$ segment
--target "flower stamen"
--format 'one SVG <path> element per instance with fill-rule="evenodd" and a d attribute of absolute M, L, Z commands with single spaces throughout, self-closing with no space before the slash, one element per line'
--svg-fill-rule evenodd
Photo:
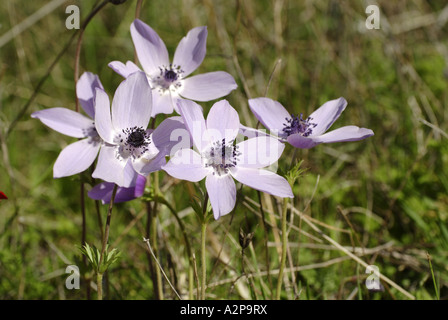
<path fill-rule="evenodd" d="M 304 120 L 303 118 L 303 114 L 301 114 L 297 116 L 291 115 L 291 118 L 285 118 L 285 119 L 287 123 L 284 123 L 283 134 L 285 138 L 293 134 L 297 134 L 297 133 L 305 137 L 307 137 L 312 134 L 312 130 L 317 126 L 317 123 L 313 123 L 310 121 L 314 120 L 310 117 Z"/>
<path fill-rule="evenodd" d="M 169 67 L 163 66 L 158 68 L 160 71 L 158 75 L 152 78 L 151 77 L 152 83 L 152 87 L 158 90 L 162 94 L 169 90 L 174 92 L 178 90 L 182 86 L 181 79 L 184 72 L 179 66 L 174 65 L 170 64 Z"/>
<path fill-rule="evenodd" d="M 236 166 L 238 158 L 241 154 L 238 150 L 238 146 L 233 144 L 233 141 L 227 143 L 225 138 L 219 141 L 215 141 L 202 155 L 202 157 L 205 162 L 205 167 L 213 167 L 213 175 L 217 174 L 217 175 L 221 176 L 227 174 L 231 168 Z"/>
<path fill-rule="evenodd" d="M 131 157 L 134 159 L 140 158 L 143 154 L 149 150 L 149 146 L 151 142 L 150 134 L 142 127 L 133 126 L 135 127 L 124 129 L 123 128 L 122 133 L 118 134 L 116 140 L 119 147 L 117 151 L 117 157 L 124 159 Z"/>

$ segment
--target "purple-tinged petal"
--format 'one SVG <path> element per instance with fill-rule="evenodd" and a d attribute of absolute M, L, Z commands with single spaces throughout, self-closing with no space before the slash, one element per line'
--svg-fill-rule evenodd
<path fill-rule="evenodd" d="M 183 85 L 180 89 L 179 94 L 185 98 L 197 101 L 208 101 L 217 99 L 227 95 L 232 91 L 236 89 L 237 85 L 233 77 L 229 73 L 222 71 L 217 71 L 197 75 L 183 79 Z"/>
<path fill-rule="evenodd" d="M 95 115 L 94 98 L 95 98 L 96 88 L 100 88 L 100 89 L 104 90 L 103 86 L 98 76 L 90 72 L 84 72 L 79 79 L 76 85 L 76 91 L 77 97 L 84 111 L 94 120 Z"/>
<path fill-rule="evenodd" d="M 119 187 L 115 196 L 114 203 L 120 203 L 130 201 L 136 198 L 135 193 L 135 187 L 130 187 L 126 188 L 122 187 Z M 110 196 L 106 198 L 102 199 L 104 204 L 110 203 L 111 198 L 112 194 L 110 194 Z"/>
<path fill-rule="evenodd" d="M 319 144 L 319 142 L 312 136 L 305 137 L 299 134 L 293 134 L 289 136 L 288 135 L 287 141 L 293 146 L 297 148 L 305 149 L 309 149 Z"/>
<path fill-rule="evenodd" d="M 165 158 L 165 153 L 160 154 L 160 150 L 156 147 L 154 143 L 150 143 L 147 147 L 145 151 L 140 157 L 132 159 L 132 167 L 138 174 L 146 176 L 150 173 L 161 169 L 161 166 L 166 163 Z M 158 166 L 155 162 L 159 162 Z"/>
<path fill-rule="evenodd" d="M 133 177 L 126 173 L 125 167 L 127 166 L 130 161 L 117 159 L 115 147 L 102 146 L 98 158 L 97 164 L 95 169 L 92 175 L 92 177 L 104 180 L 105 181 L 114 183 L 122 187 L 129 187 L 132 183 Z"/>
<path fill-rule="evenodd" d="M 158 90 L 153 90 L 152 93 L 153 104 L 151 116 L 152 117 L 154 118 L 157 114 L 173 114 L 174 104 L 175 103 L 172 98 L 171 95 L 167 94 L 161 94 L 156 91 Z"/>
<path fill-rule="evenodd" d="M 257 119 L 270 131 L 274 131 L 273 134 L 277 134 L 281 132 L 287 122 L 287 119 L 291 119 L 291 116 L 285 108 L 278 102 L 268 98 L 261 97 L 261 98 L 250 99 L 248 102 L 251 110 L 254 114 Z"/>
<path fill-rule="evenodd" d="M 203 115 L 201 106 L 194 102 L 189 100 L 178 100 L 178 108 L 181 115 L 183 119 L 184 123 L 192 138 L 193 142 L 196 147 L 201 152 L 208 144 L 206 123 Z"/>
<path fill-rule="evenodd" d="M 202 163 L 202 159 L 200 155 L 196 152 L 191 149 L 181 149 L 173 156 L 167 164 L 161 168 L 168 173 L 172 177 L 182 180 L 187 180 L 192 182 L 196 182 L 200 181 L 206 177 L 211 172 L 212 168 L 206 168 Z"/>
<path fill-rule="evenodd" d="M 331 143 L 340 142 L 359 141 L 374 135 L 373 131 L 369 129 L 364 128 L 360 128 L 356 126 L 346 126 L 334 130 L 314 138 L 318 143 Z"/>
<path fill-rule="evenodd" d="M 93 126 L 93 120 L 77 112 L 64 108 L 49 108 L 32 113 L 30 117 L 39 119 L 43 123 L 47 126 L 56 131 L 65 135 L 77 138 L 82 138 L 87 137 L 90 130 Z"/>
<path fill-rule="evenodd" d="M 241 153 L 237 158 L 237 166 L 245 167 L 250 168 L 261 168 L 269 166 L 277 161 L 280 157 L 285 147 L 286 146 L 276 138 L 268 136 L 258 136 L 260 137 L 251 138 L 247 140 L 241 142 L 237 144 L 237 150 Z"/>
<path fill-rule="evenodd" d="M 162 168 L 166 163 L 166 153 L 165 149 L 162 149 L 155 155 L 152 158 L 148 157 L 147 158 L 143 157 L 132 162 L 133 167 L 139 175 L 144 175 L 146 176 L 153 172 L 155 172 L 161 170 Z"/>
<path fill-rule="evenodd" d="M 131 34 L 140 64 L 141 64 L 145 72 L 150 75 L 159 71 L 159 67 L 169 67 L 169 58 L 167 49 L 163 41 L 153 29 L 139 19 L 135 19 L 131 25 Z"/>
<path fill-rule="evenodd" d="M 102 200 L 108 197 L 109 201 L 108 202 L 110 201 L 111 195 L 115 184 L 113 183 L 105 182 L 101 182 L 93 187 L 90 191 L 89 189 L 88 195 L 91 199 L 98 200 Z M 105 204 L 104 200 L 102 204 Z"/>
<path fill-rule="evenodd" d="M 70 176 L 84 171 L 90 167 L 93 163 L 98 153 L 100 147 L 100 143 L 96 143 L 89 140 L 91 139 L 84 139 L 73 143 L 64 148 L 59 155 L 54 165 L 53 170 L 53 174 L 54 178 L 58 178 Z"/>
<path fill-rule="evenodd" d="M 342 97 L 341 98 L 329 101 L 323 104 L 320 108 L 315 111 L 309 116 L 310 120 L 309 123 L 315 123 L 316 125 L 312 130 L 312 136 L 317 136 L 322 134 L 328 130 L 334 122 L 338 119 L 341 114 L 345 109 L 347 105 L 347 101 Z"/>
<path fill-rule="evenodd" d="M 136 72 L 131 75 L 120 84 L 116 90 L 112 104 L 112 122 L 115 129 L 119 131 L 136 126 L 139 127 L 147 128 L 151 116 L 152 106 L 152 98 L 151 89 L 147 80 L 146 75 L 142 72 Z"/>
<path fill-rule="evenodd" d="M 227 142 L 233 141 L 236 137 L 239 131 L 240 123 L 238 114 L 235 109 L 231 106 L 227 100 L 222 100 L 215 103 L 210 110 L 208 114 L 206 123 L 208 132 L 211 139 L 213 136 L 213 141 L 220 141 L 225 138 Z"/>
<path fill-rule="evenodd" d="M 293 198 L 294 196 L 291 188 L 289 184 L 286 179 L 270 171 L 261 169 L 245 168 L 239 167 L 235 167 L 230 171 L 234 178 L 241 183 L 246 185 L 254 189 L 276 196 L 284 198 L 286 197 Z"/>
<path fill-rule="evenodd" d="M 137 197 L 141 197 L 144 193 L 146 185 L 147 180 L 145 176 L 141 175 L 137 175 L 139 176 L 137 177 L 134 189 L 134 195 L 137 199 Z"/>
<path fill-rule="evenodd" d="M 103 90 L 96 88 L 95 109 L 95 127 L 98 133 L 103 140 L 111 144 L 114 144 L 114 137 L 115 131 L 112 125 L 110 109 L 110 101 L 108 95 Z"/>
<path fill-rule="evenodd" d="M 192 29 L 188 33 L 179 43 L 174 54 L 173 65 L 182 69 L 183 73 L 183 77 L 185 77 L 198 68 L 198 67 L 202 62 L 204 58 L 206 53 L 207 27 L 203 26 L 204 27 L 197 27 Z"/>
<path fill-rule="evenodd" d="M 127 61 L 126 64 L 123 63 L 119 61 L 113 61 L 108 64 L 108 66 L 120 75 L 125 78 L 136 72 L 142 71 L 138 66 L 131 61 Z"/>
<path fill-rule="evenodd" d="M 102 182 L 91 189 L 88 193 L 89 197 L 95 200 L 101 200 L 102 204 L 106 204 L 110 203 L 110 202 L 115 184 L 107 182 Z M 122 187 L 118 187 L 114 200 L 114 203 L 119 203 L 129 201 L 139 197 L 139 195 L 136 195 L 135 192 L 137 188 L 135 187 L 124 188 Z"/>
<path fill-rule="evenodd" d="M 231 175 L 220 176 L 212 175 L 208 175 L 206 178 L 206 188 L 209 196 L 210 202 L 212 207 L 215 220 L 217 220 L 222 216 L 226 215 L 232 211 L 235 205 L 236 201 L 236 186 L 234 181 Z"/>
<path fill-rule="evenodd" d="M 190 139 L 190 135 L 181 117 L 177 116 L 168 118 L 161 122 L 153 132 L 151 138 L 156 147 L 160 149 L 166 147 L 170 149 L 175 145 L 180 142 L 184 142 L 186 144 L 181 144 L 186 148 L 191 147 Z M 181 139 L 179 142 L 179 137 Z"/>

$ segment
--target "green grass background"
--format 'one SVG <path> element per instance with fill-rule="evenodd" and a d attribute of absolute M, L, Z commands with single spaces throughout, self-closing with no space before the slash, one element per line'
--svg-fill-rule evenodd
<path fill-rule="evenodd" d="M 429 252 L 440 298 L 448 297 L 448 173 L 447 114 L 448 90 L 448 8 L 443 1 L 410 0 L 378 1 L 381 12 L 381 30 L 367 30 L 365 26 L 367 1 L 281 0 L 262 1 L 186 0 L 144 0 L 140 18 L 158 32 L 172 56 L 179 40 L 194 26 L 208 26 L 207 56 L 196 73 L 224 70 L 234 75 L 239 87 L 226 98 L 239 112 L 242 124 L 256 126 L 256 121 L 248 109 L 247 99 L 265 95 L 279 101 L 293 113 L 309 114 L 326 101 L 344 96 L 350 104 L 333 128 L 352 124 L 372 129 L 376 135 L 362 142 L 322 145 L 310 150 L 298 150 L 295 160 L 303 160 L 302 169 L 306 169 L 294 187 L 294 207 L 313 219 L 323 232 L 351 251 L 354 246 L 365 262 L 379 267 L 380 272 L 419 299 L 436 299 L 437 295 L 427 257 Z M 75 108 L 74 78 L 75 42 L 60 59 L 34 101 L 8 137 L 6 132 L 55 58 L 75 31 L 65 29 L 65 7 L 71 3 L 79 6 L 82 18 L 87 16 L 96 1 L 83 0 L 66 2 L 0 47 L 0 125 L 1 139 L 0 188 L 10 199 L 0 202 L 0 299 L 86 299 L 86 285 L 83 281 L 80 291 L 65 289 L 66 265 L 82 265 L 79 247 L 81 239 L 80 176 L 52 179 L 52 167 L 61 149 L 74 140 L 51 130 L 29 116 L 33 111 L 54 107 Z M 271 197 L 262 197 L 266 220 L 270 224 L 265 231 L 258 206 L 258 193 L 243 186 L 235 213 L 210 223 L 207 236 L 208 299 L 271 299 L 277 279 L 275 272 L 279 265 L 279 200 Z M 384 292 L 369 292 L 365 286 L 365 268 L 333 247 L 296 215 L 289 215 L 289 267 L 302 267 L 298 272 L 287 270 L 282 299 L 408 299 L 404 295 L 384 282 Z M 146 234 L 146 206 L 142 200 L 114 206 L 111 227 L 111 243 L 121 251 L 121 258 L 108 271 L 106 293 L 107 299 L 155 299 L 155 294 L 149 265 L 155 262 L 148 257 L 143 238 Z M 84 35 L 80 60 L 80 69 L 98 74 L 110 97 L 122 79 L 106 65 L 113 60 L 134 60 L 134 49 L 128 28 L 135 16 L 136 2 L 129 0 L 120 6 L 109 4 L 89 23 Z M 188 255 L 179 225 L 165 206 L 159 204 L 157 232 L 159 261 L 180 294 L 188 297 Z M 199 266 L 200 224 L 190 206 L 195 190 L 194 186 L 159 173 L 160 187 L 164 197 L 178 210 Z M 40 9 L 47 1 L 5 0 L 0 5 L 0 36 Z M 94 201 L 86 198 L 87 242 L 98 247 L 102 244 Z M 251 245 L 245 252 L 245 272 L 254 276 L 249 280 L 243 275 L 238 237 L 240 227 L 255 234 Z M 289 168 L 294 150 L 288 145 L 278 166 L 285 172 Z M 164 280 L 164 299 L 176 298 Z M 87 172 L 83 177 L 87 191 L 92 185 Z M 100 209 L 104 224 L 107 207 L 101 204 Z M 206 113 L 214 102 L 202 103 Z M 96 298 L 93 286 L 90 297 Z"/>

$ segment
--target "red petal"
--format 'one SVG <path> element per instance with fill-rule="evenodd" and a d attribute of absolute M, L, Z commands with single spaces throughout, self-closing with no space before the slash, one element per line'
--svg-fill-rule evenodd
<path fill-rule="evenodd" d="M 0 192 L 0 199 L 8 199 L 6 195 L 1 191 Z"/>

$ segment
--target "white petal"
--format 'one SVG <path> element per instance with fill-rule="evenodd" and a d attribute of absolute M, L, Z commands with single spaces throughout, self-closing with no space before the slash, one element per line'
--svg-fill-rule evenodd
<path fill-rule="evenodd" d="M 102 146 L 98 158 L 97 164 L 95 169 L 92 175 L 95 178 L 101 179 L 108 182 L 114 183 L 121 187 L 128 187 L 132 184 L 132 180 L 133 176 L 125 173 L 125 168 L 128 164 L 129 160 L 121 160 L 116 157 L 116 151 L 115 147 Z"/>
<path fill-rule="evenodd" d="M 113 140 L 115 131 L 112 125 L 110 110 L 110 101 L 108 95 L 104 91 L 100 89 L 96 89 L 95 108 L 95 126 L 98 133 L 103 140 L 109 143 L 114 144 Z"/>
<path fill-rule="evenodd" d="M 41 110 L 33 113 L 30 117 L 39 119 L 44 124 L 52 129 L 65 135 L 78 138 L 82 138 L 87 137 L 89 131 L 93 126 L 93 120 L 79 113 L 69 109 L 63 108 L 51 108 L 49 109 Z"/>
<path fill-rule="evenodd" d="M 284 125 L 291 116 L 285 108 L 278 102 L 268 98 L 263 97 L 259 98 L 251 99 L 248 102 L 251 110 L 255 116 L 268 130 L 273 131 L 272 134 L 276 134 L 280 133 L 284 129 Z"/>
<path fill-rule="evenodd" d="M 331 143 L 340 142 L 359 141 L 374 135 L 373 131 L 369 129 L 364 128 L 360 128 L 356 126 L 346 126 L 334 130 L 317 137 L 315 137 L 315 140 L 320 143 Z"/>
<path fill-rule="evenodd" d="M 205 56 L 206 52 L 207 27 L 203 26 L 204 27 L 197 27 L 192 29 L 188 33 L 180 42 L 176 49 L 173 61 L 174 66 L 180 66 L 183 71 L 183 77 L 187 76 L 196 69 L 202 62 Z"/>
<path fill-rule="evenodd" d="M 236 111 L 228 102 L 227 100 L 222 100 L 215 103 L 210 110 L 207 117 L 207 129 L 211 139 L 214 141 L 220 141 L 224 139 L 228 142 L 233 141 L 236 137 L 239 131 L 240 125 L 238 113 Z"/>
<path fill-rule="evenodd" d="M 112 122 L 115 129 L 119 131 L 136 126 L 145 129 L 147 128 L 151 115 L 152 109 L 152 93 L 146 75 L 142 72 L 136 72 L 131 75 L 120 84 L 115 93 L 112 105 Z"/>
<path fill-rule="evenodd" d="M 197 101 L 208 101 L 217 99 L 227 95 L 232 91 L 236 89 L 237 85 L 233 77 L 229 73 L 221 71 L 216 71 L 189 77 L 183 80 L 183 85 L 180 89 L 179 94 L 185 98 Z"/>
<path fill-rule="evenodd" d="M 139 19 L 135 19 L 131 26 L 131 34 L 138 58 L 140 63 L 147 74 L 152 74 L 159 71 L 159 67 L 169 67 L 169 61 L 168 52 L 163 41 L 153 29 Z"/>
<path fill-rule="evenodd" d="M 338 119 L 341 114 L 345 109 L 347 105 L 347 101 L 341 97 L 341 98 L 334 100 L 329 101 L 325 103 L 318 109 L 312 113 L 309 117 L 311 118 L 310 123 L 314 123 L 318 125 L 312 129 L 312 136 L 317 136 L 322 134 L 327 131 L 334 122 Z"/>
<path fill-rule="evenodd" d="M 90 72 L 84 72 L 79 79 L 76 85 L 76 93 L 82 108 L 91 118 L 95 117 L 94 105 L 94 101 L 96 88 L 104 89 L 98 76 Z"/>
<path fill-rule="evenodd" d="M 202 159 L 200 155 L 196 152 L 190 149 L 181 149 L 174 155 L 166 165 L 162 167 L 169 175 L 175 178 L 183 180 L 187 180 L 192 182 L 196 182 L 200 181 L 206 177 L 211 172 L 211 168 L 206 168 L 202 163 Z"/>
<path fill-rule="evenodd" d="M 212 174 L 207 176 L 206 181 L 206 187 L 209 197 L 211 205 L 213 210 L 214 217 L 217 221 L 221 217 L 231 212 L 235 206 L 236 200 L 236 186 L 234 181 L 231 175 L 217 176 Z"/>
<path fill-rule="evenodd" d="M 54 165 L 53 170 L 53 174 L 54 178 L 58 178 L 70 176 L 84 171 L 90 167 L 93 163 L 98 153 L 100 147 L 100 143 L 93 143 L 88 139 L 84 139 L 69 145 L 62 150 L 57 159 Z"/>
<path fill-rule="evenodd" d="M 209 142 L 208 138 L 207 133 L 206 123 L 202 112 L 202 108 L 194 102 L 189 100 L 185 100 L 181 99 L 183 100 L 178 100 L 178 105 L 179 111 L 182 117 L 186 127 L 190 134 L 196 147 L 200 152 L 208 146 Z"/>
<path fill-rule="evenodd" d="M 286 146 L 276 138 L 269 136 L 258 136 L 260 137 L 251 138 L 241 142 L 237 144 L 237 151 L 241 153 L 237 158 L 237 165 L 239 166 L 251 168 L 261 168 L 269 166 L 277 161 L 280 157 L 285 147 Z"/>
<path fill-rule="evenodd" d="M 287 197 L 292 198 L 294 197 L 290 186 L 286 179 L 272 172 L 267 170 L 247 168 L 237 167 L 231 170 L 231 173 L 236 180 L 252 188 L 275 196 L 282 197 Z"/>
<path fill-rule="evenodd" d="M 173 99 L 172 99 L 170 94 L 161 94 L 154 89 L 152 92 L 153 104 L 151 117 L 153 117 L 153 118 L 158 114 L 171 114 L 173 113 L 174 105 Z"/>
<path fill-rule="evenodd" d="M 108 66 L 123 77 L 126 78 L 133 73 L 141 71 L 141 69 L 131 61 L 127 61 L 126 64 L 121 63 L 123 62 L 117 61 L 113 61 L 108 64 Z"/>

